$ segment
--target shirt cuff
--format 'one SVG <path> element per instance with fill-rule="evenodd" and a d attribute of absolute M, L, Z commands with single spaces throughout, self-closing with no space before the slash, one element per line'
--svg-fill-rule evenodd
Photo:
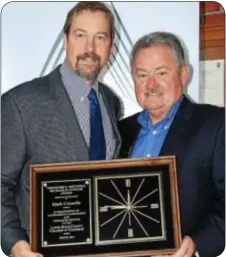
<path fill-rule="evenodd" d="M 194 254 L 195 257 L 200 257 L 199 253 L 198 252 L 197 250 Z"/>

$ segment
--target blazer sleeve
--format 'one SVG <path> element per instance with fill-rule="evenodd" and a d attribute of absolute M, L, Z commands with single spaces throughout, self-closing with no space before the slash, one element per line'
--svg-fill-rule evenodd
<path fill-rule="evenodd" d="M 203 221 L 200 225 L 198 230 L 191 236 L 195 242 L 197 250 L 200 256 L 201 257 L 215 257 L 219 255 L 223 252 L 225 245 L 225 182 L 225 122 L 223 117 L 218 128 L 216 136 L 215 144 L 213 152 L 212 169 L 212 178 L 214 182 L 216 195 L 215 203 L 214 207 L 213 212 L 209 214 L 207 219 L 203 220 Z M 208 199 L 205 200 L 208 201 Z"/>
<path fill-rule="evenodd" d="M 1 115 L 1 135 L 2 139 L 1 150 L 1 216 L 1 243 L 2 249 L 5 254 L 9 255 L 12 247 L 16 242 L 20 240 L 24 240 L 28 241 L 28 237 L 25 231 L 21 227 L 20 220 L 18 215 L 18 211 L 16 207 L 15 200 L 15 196 L 19 181 L 20 173 L 25 161 L 26 153 L 26 147 L 24 131 L 22 122 L 19 111 L 16 104 L 11 95 L 8 93 L 2 96 L 1 105 L 2 110 Z"/>

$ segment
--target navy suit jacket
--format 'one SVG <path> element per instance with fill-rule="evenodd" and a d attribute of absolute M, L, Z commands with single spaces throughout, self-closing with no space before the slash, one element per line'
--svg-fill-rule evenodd
<path fill-rule="evenodd" d="M 225 227 L 224 223 L 225 217 L 225 119 L 225 112 L 223 108 L 207 105 L 196 104 L 192 103 L 185 97 L 171 125 L 160 152 L 160 156 L 169 155 L 175 155 L 176 157 L 181 223 L 182 235 L 187 235 L 191 236 L 201 257 L 215 257 L 221 254 L 225 245 Z M 141 127 L 137 121 L 139 113 L 120 121 L 120 128 L 122 139 L 121 158 L 127 158 L 131 150 Z"/>

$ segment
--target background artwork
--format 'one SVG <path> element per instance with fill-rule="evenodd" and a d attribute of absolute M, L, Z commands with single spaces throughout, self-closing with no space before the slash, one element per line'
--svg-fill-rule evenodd
<path fill-rule="evenodd" d="M 199 99 L 199 2 L 106 2 L 116 17 L 117 28 L 113 54 L 106 68 L 100 75 L 100 80 L 108 85 L 122 98 L 125 110 L 124 113 L 126 117 L 140 110 L 140 108 L 136 102 L 130 70 L 129 59 L 131 48 L 135 41 L 141 36 L 150 32 L 159 30 L 164 31 L 169 31 L 177 34 L 184 41 L 188 48 L 190 63 L 193 68 L 192 78 L 187 92 L 192 99 L 198 103 Z M 2 93 L 19 84 L 28 80 L 47 74 L 64 60 L 64 52 L 62 48 L 62 29 L 67 13 L 76 2 L 10 2 L 3 7 L 2 12 L 2 58 L 1 77 Z"/>

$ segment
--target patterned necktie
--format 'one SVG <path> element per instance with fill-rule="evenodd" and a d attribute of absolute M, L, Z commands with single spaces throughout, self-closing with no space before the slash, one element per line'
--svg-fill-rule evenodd
<path fill-rule="evenodd" d="M 106 147 L 102 122 L 100 106 L 97 97 L 96 93 L 94 89 L 91 89 L 89 94 L 88 97 L 90 104 L 90 141 L 89 154 L 90 160 L 104 160 L 106 156 Z"/>

